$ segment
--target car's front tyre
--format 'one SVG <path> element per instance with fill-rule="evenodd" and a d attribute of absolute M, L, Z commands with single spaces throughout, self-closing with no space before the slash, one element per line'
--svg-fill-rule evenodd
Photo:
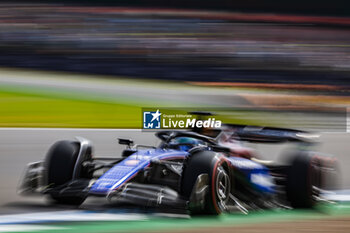
<path fill-rule="evenodd" d="M 72 141 L 59 141 L 52 145 L 46 156 L 45 161 L 46 174 L 47 184 L 49 188 L 54 188 L 63 185 L 72 180 L 73 176 L 74 169 L 76 165 L 78 157 L 79 151 L 79 143 Z M 59 204 L 72 205 L 79 205 L 83 203 L 86 198 L 78 196 L 65 196 L 63 197 L 56 193 L 52 193 L 50 196 L 52 200 Z"/>

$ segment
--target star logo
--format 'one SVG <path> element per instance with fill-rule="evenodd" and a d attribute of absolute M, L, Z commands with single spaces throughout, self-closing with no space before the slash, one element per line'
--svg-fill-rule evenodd
<path fill-rule="evenodd" d="M 151 121 L 152 122 L 155 120 L 159 121 L 159 117 L 161 116 L 161 113 L 159 113 L 159 109 L 156 109 L 158 110 L 154 113 L 151 113 L 151 114 L 153 117 Z"/>
<path fill-rule="evenodd" d="M 161 113 L 158 108 L 157 111 L 144 111 L 143 114 L 143 128 L 146 129 L 160 129 L 161 127 L 161 117 L 162 113 Z"/>

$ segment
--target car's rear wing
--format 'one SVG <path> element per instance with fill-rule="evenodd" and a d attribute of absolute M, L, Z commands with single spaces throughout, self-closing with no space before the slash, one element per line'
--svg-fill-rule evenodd
<path fill-rule="evenodd" d="M 239 140 L 257 143 L 271 143 L 294 142 L 305 142 L 309 143 L 314 142 L 320 136 L 317 134 L 300 130 L 288 129 L 284 128 L 266 127 L 254 126 L 244 125 L 226 124 L 225 126 L 234 132 L 233 136 Z"/>

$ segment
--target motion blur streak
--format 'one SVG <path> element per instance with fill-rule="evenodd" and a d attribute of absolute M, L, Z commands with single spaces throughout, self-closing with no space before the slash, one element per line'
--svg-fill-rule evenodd
<path fill-rule="evenodd" d="M 349 25 L 350 18 L 310 17 L 291 16 L 286 15 L 282 17 L 271 15 L 257 17 L 253 14 L 216 13 L 210 12 L 183 10 L 133 9 L 126 8 L 47 5 L 4 5 L 0 10 L 0 65 L 110 74 L 177 80 L 204 81 L 224 81 L 306 83 L 348 85 L 350 65 L 350 31 L 345 27 L 316 27 L 309 23 L 317 23 L 317 19 L 326 22 L 340 21 Z M 243 23 L 247 20 L 257 23 Z M 230 14 L 234 17 L 222 17 Z M 261 23 L 271 21 L 276 23 Z"/>

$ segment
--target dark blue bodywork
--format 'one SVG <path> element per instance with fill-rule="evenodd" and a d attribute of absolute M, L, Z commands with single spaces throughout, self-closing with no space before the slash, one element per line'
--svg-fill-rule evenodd
<path fill-rule="evenodd" d="M 176 150 L 162 149 L 140 150 L 133 154 L 114 166 L 98 179 L 92 186 L 90 190 L 90 194 L 101 195 L 107 195 L 112 191 L 117 189 L 127 182 L 145 168 L 149 166 L 152 160 L 166 160 L 183 159 L 188 156 L 188 152 Z M 266 193 L 273 193 L 274 189 L 272 179 L 266 167 L 260 164 L 247 159 L 234 157 L 228 157 L 227 159 L 231 166 L 241 171 L 249 182 L 251 183 L 252 187 L 258 191 Z"/>

